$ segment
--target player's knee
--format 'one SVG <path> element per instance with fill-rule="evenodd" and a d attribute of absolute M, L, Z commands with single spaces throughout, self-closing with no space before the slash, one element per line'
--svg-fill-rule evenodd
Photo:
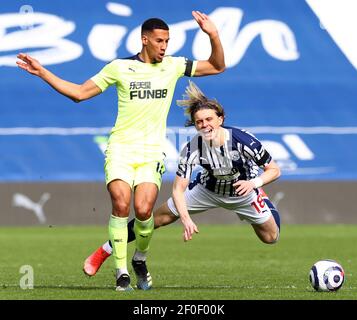
<path fill-rule="evenodd" d="M 261 239 L 264 243 L 269 244 L 274 244 L 278 242 L 279 238 L 279 230 L 274 230 L 276 231 L 266 233 Z"/>
<path fill-rule="evenodd" d="M 126 204 L 121 201 L 114 201 L 116 200 L 112 201 L 113 209 L 113 215 L 123 217 L 128 216 L 130 211 L 130 206 L 127 204 Z"/>
<path fill-rule="evenodd" d="M 150 218 L 152 213 L 152 206 L 148 204 L 143 204 L 139 206 L 135 206 L 135 213 L 137 218 L 144 221 Z"/>

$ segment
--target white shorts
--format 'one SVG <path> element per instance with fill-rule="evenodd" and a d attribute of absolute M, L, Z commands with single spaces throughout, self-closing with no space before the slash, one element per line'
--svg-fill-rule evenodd
<path fill-rule="evenodd" d="M 265 202 L 261 193 L 254 190 L 247 196 L 225 197 L 214 193 L 208 190 L 198 183 L 191 190 L 187 189 L 184 193 L 188 211 L 191 214 L 203 212 L 211 209 L 220 207 L 236 213 L 241 220 L 245 220 L 252 224 L 262 224 L 268 220 L 272 214 L 270 209 Z M 175 216 L 180 217 L 172 198 L 172 197 L 168 199 L 167 203 L 170 210 Z"/>

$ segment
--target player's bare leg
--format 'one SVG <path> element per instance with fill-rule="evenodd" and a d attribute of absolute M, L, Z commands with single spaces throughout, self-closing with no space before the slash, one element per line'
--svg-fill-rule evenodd
<path fill-rule="evenodd" d="M 279 228 L 273 216 L 270 216 L 270 217 L 267 221 L 262 224 L 252 224 L 252 226 L 255 232 L 261 241 L 268 244 L 273 244 L 277 242 L 279 238 Z"/>
<path fill-rule="evenodd" d="M 154 225 L 155 229 L 165 226 L 174 222 L 179 219 L 178 218 L 178 217 L 173 214 L 170 210 L 167 204 L 167 202 L 164 202 L 160 207 L 155 210 L 154 215 Z"/>

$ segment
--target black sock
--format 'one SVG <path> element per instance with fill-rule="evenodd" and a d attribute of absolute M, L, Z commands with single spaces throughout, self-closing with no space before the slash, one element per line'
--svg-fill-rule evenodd
<path fill-rule="evenodd" d="M 134 225 L 135 219 L 133 218 L 134 219 L 130 220 L 127 226 L 128 230 L 128 239 L 127 241 L 128 243 L 134 241 L 136 239 L 134 231 Z"/>
<path fill-rule="evenodd" d="M 266 203 L 270 209 L 274 219 L 279 229 L 280 232 L 280 216 L 278 211 L 273 204 L 269 199 L 264 199 Z"/>

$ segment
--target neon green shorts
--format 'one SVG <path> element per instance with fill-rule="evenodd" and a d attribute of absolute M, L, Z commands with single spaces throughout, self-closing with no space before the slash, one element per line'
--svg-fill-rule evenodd
<path fill-rule="evenodd" d="M 164 155 L 148 155 L 136 150 L 128 150 L 128 147 L 117 144 L 111 144 L 107 149 L 105 153 L 106 155 L 104 167 L 106 183 L 108 185 L 111 181 L 119 179 L 127 182 L 130 186 L 132 188 L 142 183 L 147 182 L 156 184 L 160 190 L 162 180 L 162 176 L 165 171 L 164 159 Z"/>

